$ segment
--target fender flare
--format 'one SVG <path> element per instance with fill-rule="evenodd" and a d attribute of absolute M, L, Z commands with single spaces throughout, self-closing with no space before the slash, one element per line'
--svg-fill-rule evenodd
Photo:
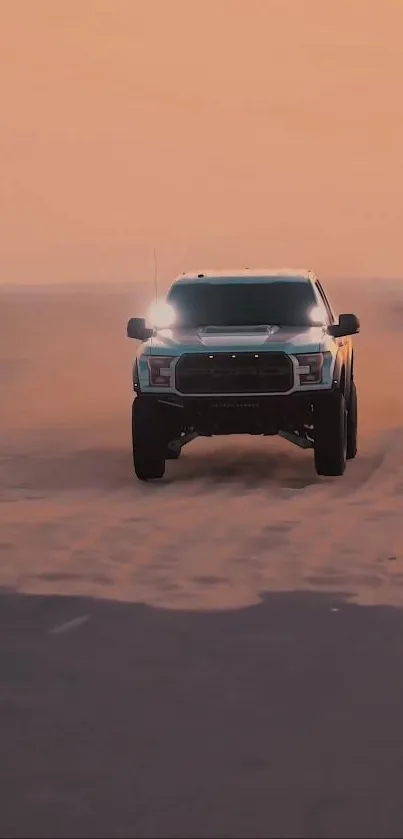
<path fill-rule="evenodd" d="M 352 364 L 352 354 L 350 350 L 347 359 L 343 358 L 343 353 L 340 349 L 337 353 L 335 363 L 333 374 L 333 388 L 342 390 L 348 403 L 350 391 Z"/>
<path fill-rule="evenodd" d="M 132 370 L 132 380 L 133 390 L 136 394 L 140 392 L 140 385 L 138 373 L 138 369 L 137 358 L 134 362 Z"/>

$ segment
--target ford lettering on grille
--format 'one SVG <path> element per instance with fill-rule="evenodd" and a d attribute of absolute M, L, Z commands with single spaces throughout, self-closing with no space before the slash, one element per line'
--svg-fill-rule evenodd
<path fill-rule="evenodd" d="M 284 392 L 290 390 L 293 384 L 293 369 L 292 362 L 285 353 L 239 353 L 235 354 L 221 353 L 213 354 L 185 354 L 179 360 L 176 367 L 176 388 L 183 393 L 205 394 L 210 393 L 238 393 L 257 392 L 261 393 Z"/>

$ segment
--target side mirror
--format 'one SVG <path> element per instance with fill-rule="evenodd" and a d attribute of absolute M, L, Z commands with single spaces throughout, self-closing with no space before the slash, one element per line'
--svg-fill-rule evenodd
<path fill-rule="evenodd" d="M 153 335 L 153 330 L 146 327 L 144 318 L 132 318 L 128 321 L 127 328 L 127 336 L 130 338 L 135 339 L 140 341 L 144 341 Z"/>
<path fill-rule="evenodd" d="M 355 314 L 349 313 L 347 314 L 340 314 L 338 324 L 333 324 L 328 327 L 328 333 L 336 338 L 353 335 L 359 333 L 360 329 L 360 322 L 358 318 Z"/>

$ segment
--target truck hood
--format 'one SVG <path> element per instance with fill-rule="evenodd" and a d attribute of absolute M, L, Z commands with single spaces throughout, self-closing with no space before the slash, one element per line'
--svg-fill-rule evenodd
<path fill-rule="evenodd" d="M 208 327 L 195 329 L 161 330 L 147 342 L 147 349 L 152 355 L 162 351 L 176 355 L 187 351 L 196 352 L 209 351 L 213 352 L 238 351 L 254 351 L 260 349 L 267 349 L 286 352 L 290 354 L 303 351 L 310 352 L 317 352 L 322 351 L 329 337 L 324 326 L 298 327 L 258 326 L 254 327 Z"/>

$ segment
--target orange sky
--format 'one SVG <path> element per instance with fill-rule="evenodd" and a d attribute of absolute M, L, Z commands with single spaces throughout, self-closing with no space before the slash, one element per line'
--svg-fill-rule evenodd
<path fill-rule="evenodd" d="M 304 264 L 325 275 L 403 275 L 403 0 L 108 0 L 0 0 L 0 282 L 64 282 L 148 279 L 152 272 L 152 247 L 157 246 L 161 278 L 165 280 L 183 269 L 209 265 Z"/>

